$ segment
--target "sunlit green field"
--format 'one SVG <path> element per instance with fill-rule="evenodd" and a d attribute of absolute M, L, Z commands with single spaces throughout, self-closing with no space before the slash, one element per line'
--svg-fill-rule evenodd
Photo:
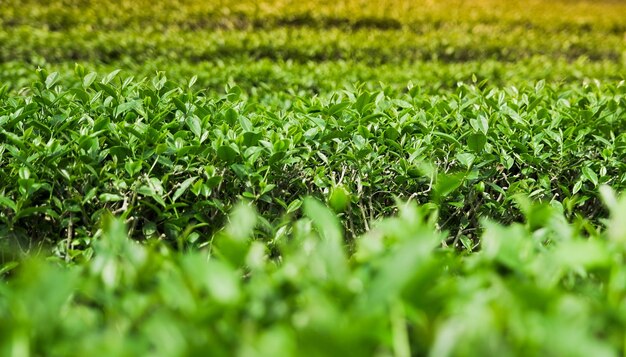
<path fill-rule="evenodd" d="M 4 1 L 0 7 L 0 356 L 176 356 L 201 355 L 280 356 L 372 355 L 377 356 L 610 356 L 626 354 L 626 199 L 619 194 L 626 186 L 626 5 L 618 1 L 342 1 L 124 1 Z"/>

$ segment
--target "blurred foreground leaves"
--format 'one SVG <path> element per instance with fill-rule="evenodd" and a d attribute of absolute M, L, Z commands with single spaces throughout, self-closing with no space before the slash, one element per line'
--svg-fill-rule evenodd
<path fill-rule="evenodd" d="M 139 243 L 127 238 L 127 226 L 119 219 L 104 215 L 101 230 L 94 244 L 95 257 L 81 265 L 67 265 L 35 258 L 21 262 L 0 285 L 0 350 L 3 356 L 47 355 L 119 355 L 216 355 L 348 355 L 528 355 L 611 356 L 623 353 L 626 321 L 626 239 L 621 218 L 626 211 L 626 198 L 617 199 L 611 190 L 603 187 L 603 195 L 611 211 L 607 232 L 591 238 L 567 223 L 559 209 L 527 201 L 526 222 L 505 226 L 485 220 L 480 251 L 466 255 L 440 245 L 445 237 L 434 228 L 430 210 L 411 203 L 400 203 L 398 215 L 374 223 L 369 233 L 357 238 L 354 250 L 345 244 L 341 227 L 331 211 L 315 199 L 304 200 L 304 217 L 285 224 L 285 233 L 271 246 L 254 238 L 254 228 L 260 218 L 245 202 L 237 205 L 227 225 L 204 250 L 187 252 Z M 546 216 L 538 225 L 532 224 L 531 214 L 538 209 Z"/>

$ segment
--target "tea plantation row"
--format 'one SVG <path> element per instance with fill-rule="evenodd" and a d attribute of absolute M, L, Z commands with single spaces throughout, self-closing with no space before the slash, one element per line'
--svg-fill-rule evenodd
<path fill-rule="evenodd" d="M 623 66 L 613 61 L 591 61 L 582 59 L 572 62 L 540 56 L 527 60 L 507 63 L 492 59 L 459 63 L 427 62 L 416 62 L 401 64 L 388 64 L 373 66 L 355 60 L 299 63 L 291 61 L 253 60 L 222 60 L 196 63 L 184 60 L 174 62 L 159 58 L 139 63 L 126 61 L 109 64 L 101 64 L 79 61 L 80 65 L 100 73 L 108 73 L 123 67 L 122 75 L 132 75 L 138 78 L 152 77 L 159 71 L 166 71 L 168 78 L 183 82 L 195 76 L 195 89 L 208 89 L 216 95 L 223 94 L 225 85 L 236 85 L 246 89 L 247 94 L 252 97 L 275 96 L 286 92 L 300 96 L 308 96 L 346 89 L 353 90 L 357 85 L 370 91 L 374 91 L 390 87 L 395 91 L 403 91 L 409 82 L 421 87 L 423 94 L 438 94 L 456 90 L 458 82 L 471 82 L 473 75 L 483 86 L 504 87 L 508 85 L 533 86 L 538 81 L 576 85 L 599 80 L 617 83 L 624 79 Z M 38 79 L 36 68 L 42 67 L 51 72 L 59 72 L 58 83 L 70 88 L 75 82 L 74 73 L 75 62 L 48 63 L 44 61 L 33 64 L 12 61 L 0 64 L 0 79 L 10 90 L 17 91 L 27 88 Z"/>
<path fill-rule="evenodd" d="M 58 86 L 59 74 L 39 71 L 40 79 L 19 96 L 5 90 L 0 97 L 0 163 L 3 174 L 0 178 L 0 231 L 21 244 L 45 241 L 57 245 L 61 255 L 85 254 L 103 212 L 114 211 L 130 222 L 132 239 L 165 239 L 183 246 L 207 245 L 233 204 L 244 198 L 254 203 L 265 220 L 258 235 L 272 242 L 280 232 L 285 215 L 299 214 L 300 198 L 310 194 L 324 200 L 335 193 L 346 197 L 347 202 L 337 207 L 351 236 L 368 229 L 368 221 L 393 213 L 395 199 L 418 201 L 437 213 L 440 228 L 449 232 L 449 244 L 462 242 L 469 250 L 475 243 L 480 217 L 490 217 L 506 224 L 520 219 L 515 202 L 518 194 L 559 207 L 569 220 L 594 234 L 603 210 L 597 198 L 597 188 L 604 183 L 623 190 L 626 182 L 625 165 L 626 145 L 624 131 L 626 100 L 626 85 L 593 84 L 554 87 L 539 81 L 535 87 L 488 89 L 472 84 L 462 84 L 453 92 L 425 95 L 418 86 L 399 91 L 387 87 L 377 91 L 357 89 L 312 97 L 277 93 L 273 96 L 252 97 L 235 85 L 222 96 L 194 88 L 193 83 L 178 84 L 161 75 L 140 81 L 122 77 L 116 71 L 101 77 L 78 66 L 71 87 Z"/>
<path fill-rule="evenodd" d="M 29 1 L 7 1 L 0 11 L 0 62 L 16 61 L 39 64 L 83 61 L 101 63 L 140 63 L 160 58 L 171 62 L 188 61 L 193 62 L 261 59 L 291 61 L 302 63 L 344 60 L 363 62 L 371 65 L 411 63 L 417 61 L 465 62 L 492 59 L 511 62 L 543 56 L 554 59 L 575 60 L 581 58 L 625 64 L 625 55 L 623 14 L 626 10 L 624 5 L 617 2 L 604 2 L 591 6 L 584 2 L 536 2 L 522 6 L 509 2 L 503 4 L 490 0 L 467 2 L 449 1 L 433 3 L 425 1 L 379 4 L 369 4 L 354 0 L 335 3 L 323 1 L 302 2 L 282 1 L 223 1 L 217 2 L 177 1 L 156 5 L 146 1 L 131 2 L 119 0 L 109 2 L 65 1 L 61 6 L 55 2 Z"/>
<path fill-rule="evenodd" d="M 292 0 L 223 0 L 215 2 L 192 0 L 179 0 L 157 3 L 146 0 L 114 0 L 103 2 L 88 0 L 66 0 L 58 3 L 40 0 L 5 0 L 0 13 L 1 27 L 8 28 L 23 26 L 43 27 L 57 32 L 82 27 L 97 31 L 113 31 L 123 29 L 157 29 L 175 28 L 185 30 L 212 29 L 258 29 L 290 25 L 323 28 L 335 27 L 346 29 L 370 28 L 375 29 L 415 29 L 432 25 L 436 26 L 464 23 L 505 27 L 523 26 L 529 29 L 562 30 L 590 32 L 607 31 L 617 33 L 625 29 L 622 15 L 626 9 L 626 5 L 617 1 L 576 1 L 560 0 L 549 2 L 534 0 L 523 3 L 505 2 L 494 0 L 474 0 L 470 1 L 444 0 L 435 2 L 426 0 L 410 0 L 365 2 L 357 0 L 347 0 L 336 2 L 317 0 L 304 2 Z"/>

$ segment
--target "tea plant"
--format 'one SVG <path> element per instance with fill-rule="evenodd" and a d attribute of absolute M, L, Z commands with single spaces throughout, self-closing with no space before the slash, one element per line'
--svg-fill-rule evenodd
<path fill-rule="evenodd" d="M 272 226 L 285 213 L 297 213 L 301 197 L 312 194 L 324 200 L 339 187 L 345 192 L 342 217 L 351 235 L 364 231 L 368 221 L 391 214 L 395 197 L 427 204 L 440 215 L 440 229 L 450 231 L 452 243 L 475 240 L 480 217 L 489 217 L 505 223 L 518 220 L 516 195 L 560 205 L 568 218 L 585 226 L 601 217 L 602 210 L 594 192 L 601 183 L 624 189 L 624 113 L 626 86 L 590 84 L 559 92 L 541 82 L 534 88 L 490 89 L 475 85 L 460 85 L 454 93 L 424 96 L 418 86 L 401 93 L 388 88 L 373 92 L 359 89 L 310 98 L 285 95 L 262 102 L 251 101 L 239 86 L 229 87 L 226 94 L 217 98 L 170 81 L 163 74 L 146 81 L 120 77 L 117 70 L 101 77 L 78 66 L 74 85 L 67 89 L 57 84 L 59 74 L 39 72 L 40 80 L 32 85 L 29 96 L 5 94 L 0 102 L 2 176 L 1 181 L 2 231 L 21 243 L 46 240 L 54 244 L 63 242 L 62 250 L 84 251 L 102 212 L 112 211 L 132 223 L 130 235 L 137 238 L 161 237 L 185 245 L 205 244 L 233 204 L 243 198 L 253 201 L 267 220 L 264 230 L 269 238 L 276 233 Z"/>

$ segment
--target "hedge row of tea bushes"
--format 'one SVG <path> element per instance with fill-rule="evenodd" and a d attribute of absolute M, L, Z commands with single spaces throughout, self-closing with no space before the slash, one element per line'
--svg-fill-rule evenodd
<path fill-rule="evenodd" d="M 584 2 L 535 2 L 523 5 L 485 1 L 406 2 L 368 3 L 353 0 L 340 2 L 314 1 L 305 3 L 290 1 L 221 1 L 217 2 L 177 1 L 157 5 L 144 1 L 101 1 L 26 2 L 10 0 L 0 10 L 0 61 L 46 62 L 51 63 L 83 61 L 112 63 L 128 61 L 139 63 L 162 57 L 172 62 L 187 60 L 194 62 L 255 59 L 290 60 L 298 62 L 350 60 L 373 64 L 438 60 L 446 62 L 461 62 L 491 59 L 513 61 L 540 56 L 571 61 L 581 58 L 588 58 L 594 61 L 611 61 L 623 64 L 626 59 L 624 37 L 626 30 L 621 14 L 626 13 L 626 6 L 617 2 L 588 3 Z"/>
<path fill-rule="evenodd" d="M 401 30 L 382 30 L 360 29 L 347 32 L 340 29 L 320 29 L 283 27 L 265 30 L 199 31 L 185 31 L 179 30 L 148 32 L 143 31 L 95 32 L 85 37 L 86 30 L 82 28 L 61 32 L 26 27 L 12 28 L 0 31 L 0 40 L 3 50 L 0 54 L 0 61 L 18 61 L 32 62 L 42 58 L 51 63 L 67 61 L 86 61 L 110 63 L 127 59 L 142 62 L 155 58 L 164 58 L 174 62 L 186 59 L 195 62 L 223 59 L 254 59 L 291 60 L 299 62 L 315 61 L 356 60 L 373 65 L 384 63 L 400 63 L 424 60 L 439 60 L 447 62 L 493 59 L 511 61 L 542 55 L 570 60 L 586 57 L 592 60 L 608 60 L 624 62 L 624 33 L 606 34 L 591 32 L 572 33 L 568 31 L 548 33 L 521 28 L 513 30 L 456 25 L 417 33 Z"/>
<path fill-rule="evenodd" d="M 576 1 L 560 0 L 549 2 L 533 0 L 524 3 L 504 2 L 493 0 L 474 0 L 470 1 L 448 0 L 437 1 L 419 0 L 382 1 L 370 2 L 355 0 L 334 1 L 316 0 L 305 2 L 293 0 L 222 0 L 218 1 L 178 0 L 156 3 L 146 0 L 115 0 L 104 2 L 89 0 L 67 0 L 52 2 L 37 0 L 5 0 L 0 11 L 0 22 L 5 28 L 27 26 L 46 28 L 56 32 L 78 27 L 85 27 L 98 31 L 110 31 L 128 29 L 151 29 L 178 28 L 186 30 L 195 30 L 205 28 L 238 29 L 279 27 L 284 25 L 318 27 L 390 29 L 406 28 L 414 30 L 432 24 L 437 27 L 447 23 L 463 23 L 507 27 L 522 26 L 528 29 L 563 30 L 579 30 L 587 32 L 624 32 L 623 14 L 626 10 L 626 5 L 617 1 Z"/>
<path fill-rule="evenodd" d="M 598 186 L 605 183 L 621 191 L 626 184 L 625 155 L 626 86 L 592 83 L 585 85 L 554 86 L 539 82 L 534 87 L 489 89 L 477 84 L 461 84 L 455 91 L 428 95 L 416 86 L 398 92 L 389 87 L 376 91 L 357 89 L 312 97 L 284 93 L 252 98 L 238 86 L 228 87 L 224 96 L 194 88 L 193 78 L 186 84 L 169 81 L 164 74 L 141 80 L 120 76 L 118 70 L 102 76 L 78 66 L 70 88 L 58 84 L 59 73 L 37 72 L 41 78 L 19 96 L 4 91 L 0 97 L 1 231 L 19 242 L 45 241 L 62 244 L 63 255 L 84 254 L 103 212 L 114 211 L 132 223 L 130 237 L 140 239 L 163 238 L 186 246 L 207 244 L 233 205 L 242 199 L 251 200 L 266 219 L 261 235 L 271 240 L 281 232 L 279 223 L 285 214 L 297 214 L 301 197 L 312 195 L 327 200 L 336 190 L 348 201 L 338 208 L 351 235 L 368 228 L 368 221 L 393 213 L 395 199 L 416 200 L 439 213 L 440 229 L 449 230 L 453 243 L 475 241 L 480 216 L 508 223 L 519 219 L 514 200 L 520 194 L 559 206 L 569 219 L 585 226 L 603 213 L 596 194 Z"/>
<path fill-rule="evenodd" d="M 590 61 L 583 58 L 573 62 L 540 56 L 528 60 L 513 62 L 502 62 L 492 59 L 459 63 L 429 62 L 371 65 L 353 60 L 298 63 L 293 61 L 255 60 L 233 60 L 202 62 L 195 63 L 185 60 L 174 62 L 160 58 L 140 63 L 126 61 L 109 64 L 98 64 L 82 61 L 76 63 L 102 74 L 122 68 L 122 76 L 153 77 L 158 71 L 165 71 L 168 77 L 180 82 L 196 77 L 196 90 L 208 89 L 215 94 L 223 94 L 225 85 L 237 85 L 245 89 L 249 97 L 277 96 L 289 93 L 301 96 L 311 96 L 345 89 L 352 90 L 357 86 L 372 91 L 379 90 L 383 87 L 390 87 L 397 91 L 405 90 L 408 83 L 421 87 L 422 92 L 428 94 L 455 91 L 459 82 L 471 83 L 473 77 L 484 86 L 501 87 L 514 84 L 518 86 L 532 86 L 540 80 L 571 85 L 592 82 L 599 79 L 617 83 L 624 79 L 623 66 L 613 61 Z M 12 61 L 0 64 L 0 79 L 12 92 L 27 91 L 31 84 L 38 79 L 36 68 L 45 68 L 50 72 L 59 72 L 58 83 L 69 88 L 75 83 L 74 73 L 75 62 L 47 63 L 41 59 L 33 63 Z"/>

